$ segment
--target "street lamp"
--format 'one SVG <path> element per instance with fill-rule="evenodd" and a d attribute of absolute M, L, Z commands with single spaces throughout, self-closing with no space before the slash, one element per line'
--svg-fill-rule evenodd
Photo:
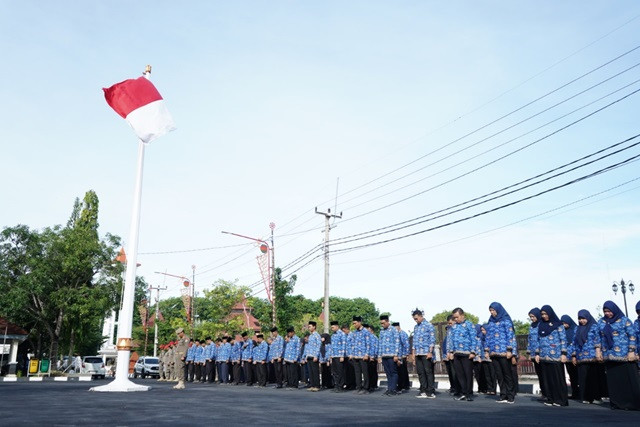
<path fill-rule="evenodd" d="M 632 295 L 634 292 L 635 288 L 634 284 L 630 281 L 626 283 L 622 278 L 619 285 L 617 282 L 613 282 L 612 288 L 613 292 L 617 295 L 618 290 L 620 289 L 623 295 L 625 310 L 625 316 L 629 317 L 628 316 L 628 314 L 626 296 L 627 286 Z"/>
<path fill-rule="evenodd" d="M 269 298 L 272 306 L 272 326 L 276 326 L 277 321 L 276 314 L 275 285 L 275 275 L 274 266 L 272 265 L 273 259 L 273 231 L 275 227 L 275 223 L 271 223 L 270 225 L 272 236 L 271 235 L 272 246 L 270 247 L 268 243 L 264 240 L 235 233 L 224 231 L 222 231 L 223 234 L 227 234 L 255 241 L 261 244 L 259 247 L 261 252 L 267 256 L 267 274 L 270 280 L 268 284 L 266 284 Z"/>

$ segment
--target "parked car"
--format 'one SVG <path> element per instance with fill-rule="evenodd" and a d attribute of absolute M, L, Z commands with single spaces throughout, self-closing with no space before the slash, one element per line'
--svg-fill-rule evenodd
<path fill-rule="evenodd" d="M 159 362 L 157 357 L 142 356 L 144 357 L 140 357 L 134 366 L 134 378 L 141 376 L 143 379 L 149 376 L 157 378 L 159 377 Z"/>
<path fill-rule="evenodd" d="M 81 374 L 90 374 L 94 377 L 98 377 L 104 379 L 106 375 L 106 369 L 102 357 L 98 356 L 84 356 L 82 359 L 82 363 L 80 371 Z"/>

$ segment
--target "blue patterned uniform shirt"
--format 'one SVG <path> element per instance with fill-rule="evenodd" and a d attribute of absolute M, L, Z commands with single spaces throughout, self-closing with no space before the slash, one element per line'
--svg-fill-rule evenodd
<path fill-rule="evenodd" d="M 578 342 L 578 334 L 574 336 L 572 356 L 576 357 L 577 363 L 596 362 L 596 349 L 601 347 L 600 331 L 597 323 L 593 323 L 589 329 L 586 341 L 581 346 Z"/>
<path fill-rule="evenodd" d="M 300 339 L 295 335 L 290 338 L 286 346 L 284 354 L 284 358 L 286 362 L 297 362 L 300 348 Z"/>
<path fill-rule="evenodd" d="M 253 342 L 250 338 L 243 344 L 242 359 L 243 361 L 247 361 L 251 359 L 252 356 Z"/>
<path fill-rule="evenodd" d="M 349 334 L 345 334 L 346 336 L 346 353 L 347 357 L 352 357 L 354 356 L 355 346 L 355 336 L 352 330 Z"/>
<path fill-rule="evenodd" d="M 374 334 L 370 332 L 366 331 L 368 332 L 370 336 L 369 357 L 373 358 L 377 358 L 378 356 L 378 348 L 379 342 L 378 337 Z"/>
<path fill-rule="evenodd" d="M 279 334 L 272 342 L 270 346 L 269 347 L 269 359 L 270 361 L 278 358 L 282 358 L 284 341 L 282 337 Z"/>
<path fill-rule="evenodd" d="M 629 352 L 636 352 L 636 336 L 634 327 L 630 320 L 627 317 L 623 316 L 611 324 L 610 325 L 613 330 L 613 346 L 610 348 L 606 348 L 604 336 L 602 336 L 602 332 L 606 324 L 603 318 L 598 323 L 600 330 L 602 339 L 602 351 L 604 360 L 615 361 L 627 361 L 627 356 Z"/>
<path fill-rule="evenodd" d="M 478 343 L 475 327 L 469 320 L 466 320 L 462 323 L 454 323 L 450 330 L 450 334 L 447 343 L 449 353 L 469 355 L 470 353 L 479 354 Z"/>
<path fill-rule="evenodd" d="M 331 357 L 335 357 L 339 358 L 342 357 L 346 357 L 346 353 L 347 337 L 345 333 L 339 329 L 331 336 Z"/>
<path fill-rule="evenodd" d="M 231 349 L 230 357 L 230 361 L 233 362 L 240 362 L 241 360 L 243 342 L 239 341 L 238 341 L 233 344 L 233 345 Z"/>
<path fill-rule="evenodd" d="M 261 362 L 266 361 L 267 355 L 268 347 L 267 342 L 263 341 L 252 348 L 252 358 L 254 362 Z"/>
<path fill-rule="evenodd" d="M 435 329 L 431 323 L 424 319 L 421 323 L 415 325 L 413 335 L 413 348 L 416 355 L 426 355 L 433 352 L 436 340 L 435 337 Z"/>
<path fill-rule="evenodd" d="M 400 346 L 400 353 L 402 357 L 405 357 L 409 355 L 411 351 L 410 348 L 409 337 L 407 333 L 403 330 L 399 330 Z"/>
<path fill-rule="evenodd" d="M 305 353 L 303 357 L 304 359 L 309 358 L 319 358 L 320 351 L 320 347 L 322 343 L 321 337 L 318 332 L 314 332 L 308 337 L 308 342 L 305 346 Z"/>
<path fill-rule="evenodd" d="M 535 355 L 536 350 L 538 346 L 538 329 L 537 324 L 535 327 L 531 326 L 530 325 L 529 331 L 528 342 L 527 353 L 530 355 Z"/>
<path fill-rule="evenodd" d="M 215 359 L 219 362 L 228 362 L 230 358 L 231 354 L 231 344 L 227 342 L 224 343 L 218 348 L 217 359 Z"/>
<path fill-rule="evenodd" d="M 561 361 L 561 356 L 567 354 L 567 350 L 566 335 L 564 327 L 561 322 L 560 325 L 550 334 L 546 336 L 538 336 L 538 345 L 536 351 L 536 355 L 539 355 L 542 360 L 549 361 Z"/>
<path fill-rule="evenodd" d="M 504 319 L 498 322 L 489 322 L 486 326 L 486 332 L 484 347 L 484 352 L 489 352 L 490 356 L 494 355 L 506 357 L 506 352 L 513 352 L 516 347 L 516 339 L 512 321 Z"/>
<path fill-rule="evenodd" d="M 400 357 L 401 355 L 400 339 L 398 331 L 392 325 L 387 328 L 383 328 L 380 330 L 380 334 L 378 346 L 378 357 Z"/>
<path fill-rule="evenodd" d="M 195 352 L 194 361 L 198 363 L 203 363 L 205 360 L 204 353 L 205 349 L 200 345 L 198 345 L 195 350 Z"/>
<path fill-rule="evenodd" d="M 195 355 L 195 346 L 193 345 L 189 347 L 187 351 L 186 361 L 194 361 Z"/>
<path fill-rule="evenodd" d="M 350 332 L 350 336 L 353 335 L 353 345 L 351 357 L 357 359 L 361 359 L 370 355 L 371 338 L 371 334 L 363 328 Z"/>

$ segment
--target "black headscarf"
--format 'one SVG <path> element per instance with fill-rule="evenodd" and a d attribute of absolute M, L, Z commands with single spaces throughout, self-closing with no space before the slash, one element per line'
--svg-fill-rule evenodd
<path fill-rule="evenodd" d="M 530 310 L 529 315 L 532 314 L 536 317 L 537 320 L 536 321 L 531 323 L 531 327 L 535 328 L 539 326 L 538 325 L 541 319 L 541 316 L 540 309 L 536 307 L 534 307 L 534 308 Z"/>
<path fill-rule="evenodd" d="M 575 334 L 577 327 L 576 323 L 573 320 L 569 315 L 563 315 L 561 318 L 561 322 L 569 324 L 569 328 L 565 330 L 567 341 L 567 343 L 572 343 L 574 339 Z"/>
<path fill-rule="evenodd" d="M 578 319 L 583 318 L 587 320 L 587 324 L 583 326 L 583 325 L 579 324 L 575 335 L 575 341 L 581 348 L 587 340 L 589 331 L 593 324 L 597 323 L 588 310 L 583 309 L 578 312 Z"/>
<path fill-rule="evenodd" d="M 323 358 L 326 354 L 326 344 L 330 344 L 331 342 L 331 338 L 330 334 L 326 333 L 322 333 L 324 334 L 321 334 L 322 342 L 320 349 L 320 352 Z"/>
<path fill-rule="evenodd" d="M 613 329 L 611 325 L 624 316 L 624 315 L 620 308 L 614 302 L 610 301 L 606 301 L 603 305 L 603 310 L 606 309 L 610 310 L 613 314 L 612 319 L 605 316 L 603 318 L 605 322 L 605 325 L 602 331 L 603 337 L 604 339 L 605 349 L 610 349 L 614 346 L 613 333 Z"/>
<path fill-rule="evenodd" d="M 560 326 L 561 326 L 561 322 L 554 311 L 550 305 L 545 305 L 541 307 L 540 311 L 547 313 L 549 319 L 546 323 L 541 319 L 538 326 L 539 336 L 545 337 L 549 335 Z"/>

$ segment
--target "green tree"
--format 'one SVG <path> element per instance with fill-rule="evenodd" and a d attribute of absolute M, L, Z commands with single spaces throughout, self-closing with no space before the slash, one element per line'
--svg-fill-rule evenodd
<path fill-rule="evenodd" d="M 528 335 L 529 331 L 530 323 L 531 322 L 527 321 L 514 320 L 513 323 L 516 336 L 517 335 Z"/>
<path fill-rule="evenodd" d="M 433 318 L 429 321 L 433 324 L 447 321 L 447 317 L 452 314 L 452 310 L 444 310 L 431 317 Z M 471 313 L 465 312 L 465 318 L 474 324 L 479 323 L 479 318 Z"/>
<path fill-rule="evenodd" d="M 115 256 L 120 239 L 109 234 L 102 240 L 98 234 L 98 197 L 93 191 L 88 191 L 82 202 L 77 199 L 66 227 L 56 226 L 37 231 L 22 225 L 4 228 L 0 235 L 0 314 L 11 321 L 32 328 L 39 336 L 33 337 L 37 342 L 46 341 L 49 347 L 48 353 L 55 364 L 61 341 L 65 339 L 75 344 L 78 339 L 94 342 L 98 341 L 95 333 L 89 333 L 114 305 L 117 288 L 113 287 L 117 281 L 110 275 L 114 272 L 109 266 Z"/>

